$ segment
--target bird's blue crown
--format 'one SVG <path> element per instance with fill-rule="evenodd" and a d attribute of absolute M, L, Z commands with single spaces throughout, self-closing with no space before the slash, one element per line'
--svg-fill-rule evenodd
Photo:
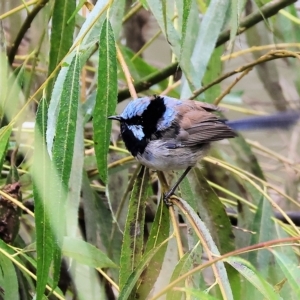
<path fill-rule="evenodd" d="M 157 125 L 156 130 L 161 131 L 166 129 L 170 127 L 176 116 L 177 112 L 174 108 L 182 104 L 182 101 L 169 97 L 154 96 L 154 98 L 148 97 L 138 98 L 130 102 L 120 116 L 126 123 L 137 126 L 142 124 L 143 128 L 148 126 L 153 127 L 152 124 Z"/>
<path fill-rule="evenodd" d="M 159 136 L 161 132 L 169 128 L 175 120 L 177 113 L 175 107 L 182 104 L 182 101 L 169 97 L 156 96 L 152 97 L 145 97 L 136 99 L 130 102 L 120 115 L 121 121 L 121 132 L 127 148 L 134 154 L 137 150 L 141 154 L 152 136 L 155 135 Z"/>

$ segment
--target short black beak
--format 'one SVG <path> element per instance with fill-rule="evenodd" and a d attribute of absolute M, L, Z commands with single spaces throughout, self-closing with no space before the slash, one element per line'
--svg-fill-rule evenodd
<path fill-rule="evenodd" d="M 114 115 L 116 116 L 109 116 L 108 119 L 113 120 L 121 121 L 121 117 L 118 115 Z"/>

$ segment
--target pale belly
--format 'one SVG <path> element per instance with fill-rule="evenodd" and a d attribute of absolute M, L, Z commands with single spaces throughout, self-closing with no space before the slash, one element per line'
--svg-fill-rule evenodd
<path fill-rule="evenodd" d="M 143 154 L 139 154 L 135 157 L 140 163 L 152 169 L 161 171 L 174 170 L 186 169 L 187 167 L 191 167 L 195 166 L 198 161 L 205 155 L 210 145 L 206 144 L 192 147 L 179 147 L 174 149 L 170 149 L 164 145 L 166 144 L 160 140 L 151 141 L 147 146 Z"/>

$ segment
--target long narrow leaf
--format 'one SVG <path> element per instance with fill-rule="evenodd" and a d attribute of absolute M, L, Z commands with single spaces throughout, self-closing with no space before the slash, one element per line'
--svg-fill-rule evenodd
<path fill-rule="evenodd" d="M 0 284 L 2 291 L 0 291 L 0 298 L 4 300 L 8 300 L 12 299 L 17 300 L 19 299 L 18 284 L 17 278 L 16 271 L 12 262 L 7 257 L 2 254 L 0 254 L 0 268 L 1 272 L 0 277 Z"/>
<path fill-rule="evenodd" d="M 158 251 L 167 244 L 167 240 L 165 240 L 150 251 L 141 259 L 135 270 L 131 274 L 124 285 L 124 288 L 120 290 L 119 298 L 117 299 L 121 300 L 125 300 L 128 299 L 135 285 L 140 277 L 146 266 L 147 266 Z"/>
<path fill-rule="evenodd" d="M 146 246 L 145 251 L 145 256 L 149 253 L 162 242 L 167 239 L 170 233 L 170 216 L 167 208 L 163 202 L 161 202 L 156 212 L 154 221 L 152 225 L 151 229 Z M 150 264 L 144 271 L 140 279 L 140 283 L 138 288 L 137 293 L 142 299 L 146 299 L 153 287 L 159 275 L 165 258 L 165 254 L 167 249 L 168 244 L 164 244 L 155 254 L 151 260 L 154 264 Z"/>
<path fill-rule="evenodd" d="M 51 190 L 55 202 L 55 206 L 51 218 L 52 225 L 55 226 L 54 272 L 54 284 L 58 281 L 60 269 L 61 249 L 65 227 L 65 220 L 66 214 L 65 208 L 68 188 L 72 164 L 74 149 L 76 126 L 76 121 L 78 112 L 79 92 L 79 78 L 80 68 L 79 57 L 77 54 L 73 59 L 67 73 L 63 91 L 61 95 L 59 114 L 58 114 L 55 140 L 53 146 L 53 160 L 55 176 L 57 180 Z"/>
<path fill-rule="evenodd" d="M 234 236 L 232 230 L 230 221 L 225 211 L 225 208 L 216 194 L 209 185 L 201 172 L 198 168 L 194 168 L 189 178 L 193 189 L 195 193 L 195 197 L 198 196 L 197 206 L 197 210 L 208 228 L 213 239 L 221 253 L 225 253 L 234 250 L 234 245 L 233 240 Z"/>
<path fill-rule="evenodd" d="M 227 0 L 212 0 L 209 4 L 208 8 L 203 18 L 198 36 L 191 59 L 191 66 L 193 66 L 194 70 L 191 74 L 190 80 L 191 80 L 193 87 L 198 88 L 200 87 L 201 83 L 211 56 L 213 52 L 219 35 L 223 26 L 225 19 L 227 10 L 231 2 Z M 182 89 L 181 98 L 187 98 L 190 94 L 190 90 L 187 84 L 187 81 L 185 81 Z"/>
<path fill-rule="evenodd" d="M 198 215 L 193 209 L 185 200 L 181 199 L 181 203 L 187 215 L 189 215 L 192 220 L 197 228 L 198 232 L 203 238 L 206 244 L 206 246 L 210 252 L 216 255 L 220 255 L 220 252 L 209 230 L 204 222 L 200 219 Z M 215 264 L 215 275 L 218 283 L 220 287 L 223 291 L 222 295 L 228 299 L 233 299 L 233 295 L 231 287 L 225 267 L 224 262 L 220 261 Z"/>
<path fill-rule="evenodd" d="M 63 59 L 69 50 L 72 44 L 73 40 L 73 36 L 75 25 L 75 17 L 69 23 L 68 21 L 70 18 L 76 7 L 76 0 L 56 0 L 54 2 L 52 22 L 52 26 L 50 42 L 49 66 L 48 69 L 48 76 L 52 73 L 57 66 L 59 62 Z M 56 78 L 52 78 L 49 82 L 47 86 L 47 96 L 50 100 L 50 95 L 52 91 L 54 79 Z"/>
<path fill-rule="evenodd" d="M 83 121 L 82 113 L 80 109 L 78 109 L 77 114 L 76 129 L 74 141 L 74 150 L 71 171 L 69 183 L 69 190 L 67 204 L 67 211 L 68 213 L 66 217 L 67 227 L 67 236 L 75 236 L 77 232 L 78 218 L 78 211 L 80 202 L 82 181 L 82 174 L 81 170 L 83 169 L 84 157 L 83 155 L 84 151 Z"/>
<path fill-rule="evenodd" d="M 233 267 L 254 286 L 266 299 L 270 299 L 274 300 L 279 299 L 277 300 L 282 299 L 279 294 L 277 294 L 274 288 L 252 267 L 250 263 L 247 262 L 247 261 L 237 257 L 231 257 L 225 260 L 226 261 Z"/>
<path fill-rule="evenodd" d="M 137 179 L 134 185 L 130 200 L 124 234 L 120 262 L 120 277 L 119 284 L 121 289 L 123 288 L 130 275 L 136 267 L 140 261 L 142 255 L 144 234 L 145 201 L 147 197 L 147 188 L 149 176 L 149 172 L 145 167 L 141 167 L 141 169 L 137 177 Z"/>
<path fill-rule="evenodd" d="M 11 126 L 5 126 L 0 129 L 0 175 L 2 170 L 5 156 L 6 155 L 6 151 L 8 146 L 9 140 L 11 133 L 12 129 Z"/>
<path fill-rule="evenodd" d="M 49 218 L 47 207 L 47 203 L 51 203 L 51 199 L 49 197 L 49 178 L 51 178 L 51 164 L 46 147 L 46 139 L 47 109 L 46 100 L 45 98 L 41 100 L 39 105 L 36 118 L 35 133 L 35 140 L 34 144 L 35 148 L 34 155 L 35 153 L 34 159 L 32 177 L 33 175 L 33 192 L 35 204 L 35 215 L 36 237 L 37 265 L 37 277 L 36 298 L 37 300 L 42 299 L 47 281 L 48 281 L 49 271 L 53 256 L 53 234 Z"/>
<path fill-rule="evenodd" d="M 183 51 L 183 49 L 185 44 L 186 32 L 187 34 L 188 21 L 191 8 L 192 2 L 191 0 L 184 0 L 183 3 L 182 16 L 182 20 L 181 37 L 181 56 Z"/>
<path fill-rule="evenodd" d="M 111 127 L 112 122 L 106 118 L 115 112 L 117 101 L 117 65 L 115 41 L 112 28 L 107 18 L 103 24 L 100 36 L 99 43 L 100 47 L 99 52 L 98 79 L 98 89 L 96 99 L 96 103 L 94 111 L 93 125 L 94 129 L 94 135 L 95 151 L 97 160 L 99 175 L 102 181 L 106 184 L 107 178 L 107 156 L 110 139 Z"/>
<path fill-rule="evenodd" d="M 98 249 L 94 246 L 82 240 L 76 238 L 66 237 L 64 238 L 63 251 L 64 255 L 73 258 L 78 262 L 95 268 L 117 268 L 117 265 L 110 260 L 107 255 Z"/>
<path fill-rule="evenodd" d="M 287 279 L 288 284 L 289 284 L 293 291 L 295 296 L 298 297 L 295 299 L 300 299 L 300 291 L 299 287 L 300 275 L 300 271 L 298 266 L 287 256 L 286 255 L 275 250 L 271 250 L 274 256 L 276 261 L 280 267 L 284 274 Z"/>

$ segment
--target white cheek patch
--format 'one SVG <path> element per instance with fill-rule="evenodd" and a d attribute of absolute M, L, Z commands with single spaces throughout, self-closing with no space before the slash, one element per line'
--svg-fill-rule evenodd
<path fill-rule="evenodd" d="M 143 131 L 143 127 L 140 125 L 128 125 L 128 127 L 132 132 L 137 139 L 142 140 L 145 135 Z"/>

